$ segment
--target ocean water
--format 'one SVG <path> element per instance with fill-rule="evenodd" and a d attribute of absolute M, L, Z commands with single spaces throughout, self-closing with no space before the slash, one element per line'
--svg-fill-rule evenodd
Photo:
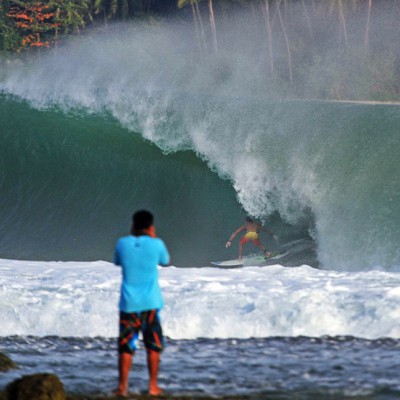
<path fill-rule="evenodd" d="M 296 240 L 308 240 L 310 245 L 290 260 L 291 265 L 305 264 L 346 271 L 376 268 L 394 270 L 400 265 L 400 228 L 399 137 L 400 118 L 399 105 L 321 102 L 306 100 L 288 100 L 279 88 L 270 87 L 259 64 L 245 56 L 241 47 L 206 60 L 196 53 L 181 26 L 152 27 L 121 25 L 106 33 L 96 33 L 71 40 L 60 48 L 33 59 L 4 63 L 0 79 L 1 189 L 0 225 L 2 240 L 0 254 L 3 258 L 51 260 L 110 260 L 115 237 L 128 231 L 132 212 L 139 207 L 151 208 L 155 213 L 160 234 L 171 248 L 176 266 L 202 267 L 214 260 L 234 258 L 237 249 L 225 250 L 224 245 L 229 236 L 242 222 L 246 213 L 265 222 L 280 238 L 278 245 L 263 237 L 267 247 L 281 246 Z"/>
<path fill-rule="evenodd" d="M 161 314 L 167 342 L 160 369 L 160 382 L 169 392 L 181 395 L 244 395 L 252 398 L 303 399 L 349 398 L 366 399 L 394 399 L 400 397 L 400 383 L 398 379 L 400 340 L 400 277 L 398 273 L 379 271 L 351 273 L 320 270 L 306 266 L 292 267 L 272 265 L 264 267 L 250 266 L 236 269 L 160 267 L 160 279 L 166 305 Z M 0 260 L 1 289 L 0 296 L 2 326 L 0 348 L 19 365 L 19 369 L 0 376 L 0 388 L 19 376 L 39 372 L 57 373 L 70 393 L 109 394 L 117 382 L 117 357 L 116 340 L 118 325 L 117 308 L 120 279 L 120 269 L 109 262 L 41 262 Z M 147 383 L 144 348 L 135 355 L 129 390 L 133 393 L 145 391 Z"/>
<path fill-rule="evenodd" d="M 20 375 L 39 371 L 57 372 L 71 393 L 111 393 L 116 381 L 117 304 L 120 279 L 119 270 L 111 264 L 115 240 L 129 231 L 132 212 L 141 207 L 154 211 L 158 235 L 166 241 L 172 255 L 172 266 L 159 271 L 166 304 L 161 316 L 168 341 L 161 368 L 160 382 L 173 393 L 245 395 L 257 398 L 304 399 L 399 399 L 400 269 L 400 169 L 400 107 L 395 104 L 333 102 L 285 99 L 283 88 L 271 86 L 257 59 L 246 56 L 243 46 L 207 59 L 196 53 L 181 26 L 120 26 L 71 40 L 55 50 L 27 59 L 0 62 L 0 318 L 0 348 L 18 362 L 20 369 L 0 376 L 1 387 Z M 287 254 L 263 267 L 248 261 L 243 269 L 212 269 L 209 262 L 237 257 L 237 241 L 227 250 L 224 243 L 248 214 L 260 220 L 278 236 L 277 242 L 262 234 L 264 245 Z M 146 390 L 146 378 L 143 350 L 138 354 L 131 381 L 132 392 Z M 256 249 L 247 247 L 246 255 L 256 254 Z"/>

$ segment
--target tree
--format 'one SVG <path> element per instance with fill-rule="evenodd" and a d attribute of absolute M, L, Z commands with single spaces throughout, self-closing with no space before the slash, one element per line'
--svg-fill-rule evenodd
<path fill-rule="evenodd" d="M 57 28 L 58 24 L 53 23 L 54 13 L 49 10 L 50 6 L 42 2 L 33 2 L 31 3 L 26 3 L 22 9 L 20 6 L 11 7 L 7 16 L 15 20 L 16 27 L 25 33 L 22 38 L 22 46 L 25 47 L 29 46 L 32 47 L 50 47 L 51 43 L 48 39 L 48 33 Z M 17 3 L 14 0 L 13 3 Z"/>
<path fill-rule="evenodd" d="M 357 7 L 358 0 L 349 0 L 346 2 L 343 0 L 331 0 L 330 7 L 330 12 L 332 13 L 336 6 L 337 10 L 341 28 L 341 32 L 343 33 L 343 37 L 345 50 L 349 49 L 348 48 L 348 35 L 346 17 L 346 7 L 352 6 L 353 10 Z"/>
<path fill-rule="evenodd" d="M 368 1 L 367 19 L 365 32 L 364 43 L 365 49 L 368 49 L 369 43 L 369 37 L 370 21 L 372 5 L 372 0 L 368 0 Z"/>
<path fill-rule="evenodd" d="M 289 78 L 290 82 L 293 83 L 292 61 L 290 44 L 287 32 L 285 26 L 280 8 L 280 4 L 282 0 L 277 0 L 276 8 L 284 37 L 285 41 L 288 60 Z"/>
<path fill-rule="evenodd" d="M 214 14 L 213 4 L 213 0 L 209 0 L 208 5 L 209 3 L 209 11 L 210 23 L 212 32 L 213 40 L 213 46 L 215 54 L 218 53 L 218 45 L 217 36 L 215 19 Z"/>
<path fill-rule="evenodd" d="M 177 4 L 178 8 L 183 8 L 185 5 L 190 4 L 195 28 L 196 35 L 199 45 L 200 49 L 207 55 L 207 47 L 202 19 L 197 0 L 179 0 Z"/>
<path fill-rule="evenodd" d="M 269 52 L 270 68 L 270 72 L 273 73 L 274 71 L 274 62 L 273 51 L 272 30 L 270 12 L 269 4 L 269 0 L 265 0 L 265 4 L 261 6 L 263 11 L 265 24 L 267 33 L 268 47 Z"/>
<path fill-rule="evenodd" d="M 9 18 L 7 18 L 6 14 L 9 9 L 9 5 L 8 2 L 0 2 L 0 28 L 1 26 L 0 33 L 0 49 L 10 49 L 15 48 L 20 41 L 17 31 L 13 29 L 10 23 Z"/>
<path fill-rule="evenodd" d="M 81 29 L 85 26 L 87 21 L 92 21 L 92 7 L 91 0 L 49 0 L 49 6 L 51 6 L 54 11 L 54 18 L 60 28 L 61 26 L 63 34 L 72 33 L 79 33 Z M 58 34 L 59 30 L 57 27 L 55 34 L 56 39 L 58 39 Z"/>
<path fill-rule="evenodd" d="M 151 6 L 151 0 L 140 0 L 142 1 L 134 0 L 95 0 L 94 3 L 95 14 L 103 14 L 105 21 L 109 19 L 116 18 L 125 19 L 134 16 L 136 11 L 144 13 L 149 13 Z"/>

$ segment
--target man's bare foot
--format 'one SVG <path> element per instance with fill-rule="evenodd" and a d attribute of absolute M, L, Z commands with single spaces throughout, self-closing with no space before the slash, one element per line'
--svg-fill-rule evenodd
<path fill-rule="evenodd" d="M 162 395 L 166 392 L 163 389 L 157 386 L 153 387 L 149 387 L 149 395 L 153 396 L 157 396 Z"/>
<path fill-rule="evenodd" d="M 264 254 L 264 258 L 267 259 L 271 257 L 273 253 L 269 251 L 265 251 Z"/>
<path fill-rule="evenodd" d="M 127 390 L 125 389 L 126 390 L 119 388 L 118 388 L 114 391 L 114 395 L 115 395 L 117 399 L 126 398 L 128 394 Z"/>

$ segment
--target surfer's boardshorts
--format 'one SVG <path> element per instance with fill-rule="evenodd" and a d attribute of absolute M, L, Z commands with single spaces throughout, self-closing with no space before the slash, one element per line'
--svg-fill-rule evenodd
<path fill-rule="evenodd" d="M 139 332 L 142 331 L 143 341 L 147 350 L 152 350 L 160 353 L 164 347 L 164 340 L 158 310 L 150 310 L 137 313 L 130 313 L 120 312 L 119 330 L 118 347 L 119 353 L 127 353 L 132 354 L 138 349 Z"/>
<path fill-rule="evenodd" d="M 242 245 L 248 242 L 251 242 L 258 246 L 262 245 L 261 244 L 261 240 L 260 242 L 259 236 L 257 232 L 248 232 L 241 238 L 240 243 Z"/>

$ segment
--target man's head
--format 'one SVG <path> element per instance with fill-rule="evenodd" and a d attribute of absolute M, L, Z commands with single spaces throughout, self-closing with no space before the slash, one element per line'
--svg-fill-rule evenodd
<path fill-rule="evenodd" d="M 147 234 L 151 236 L 155 236 L 154 223 L 154 218 L 152 213 L 146 210 L 141 210 L 134 213 L 132 217 L 132 234 L 136 236 L 139 235 Z"/>
<path fill-rule="evenodd" d="M 140 210 L 140 211 L 135 212 L 132 217 L 133 227 L 136 230 L 141 230 L 151 228 L 149 227 L 153 225 L 154 218 L 152 213 L 148 211 L 144 210 Z"/>
<path fill-rule="evenodd" d="M 252 223 L 255 221 L 250 217 L 246 217 L 245 220 L 247 223 Z"/>

